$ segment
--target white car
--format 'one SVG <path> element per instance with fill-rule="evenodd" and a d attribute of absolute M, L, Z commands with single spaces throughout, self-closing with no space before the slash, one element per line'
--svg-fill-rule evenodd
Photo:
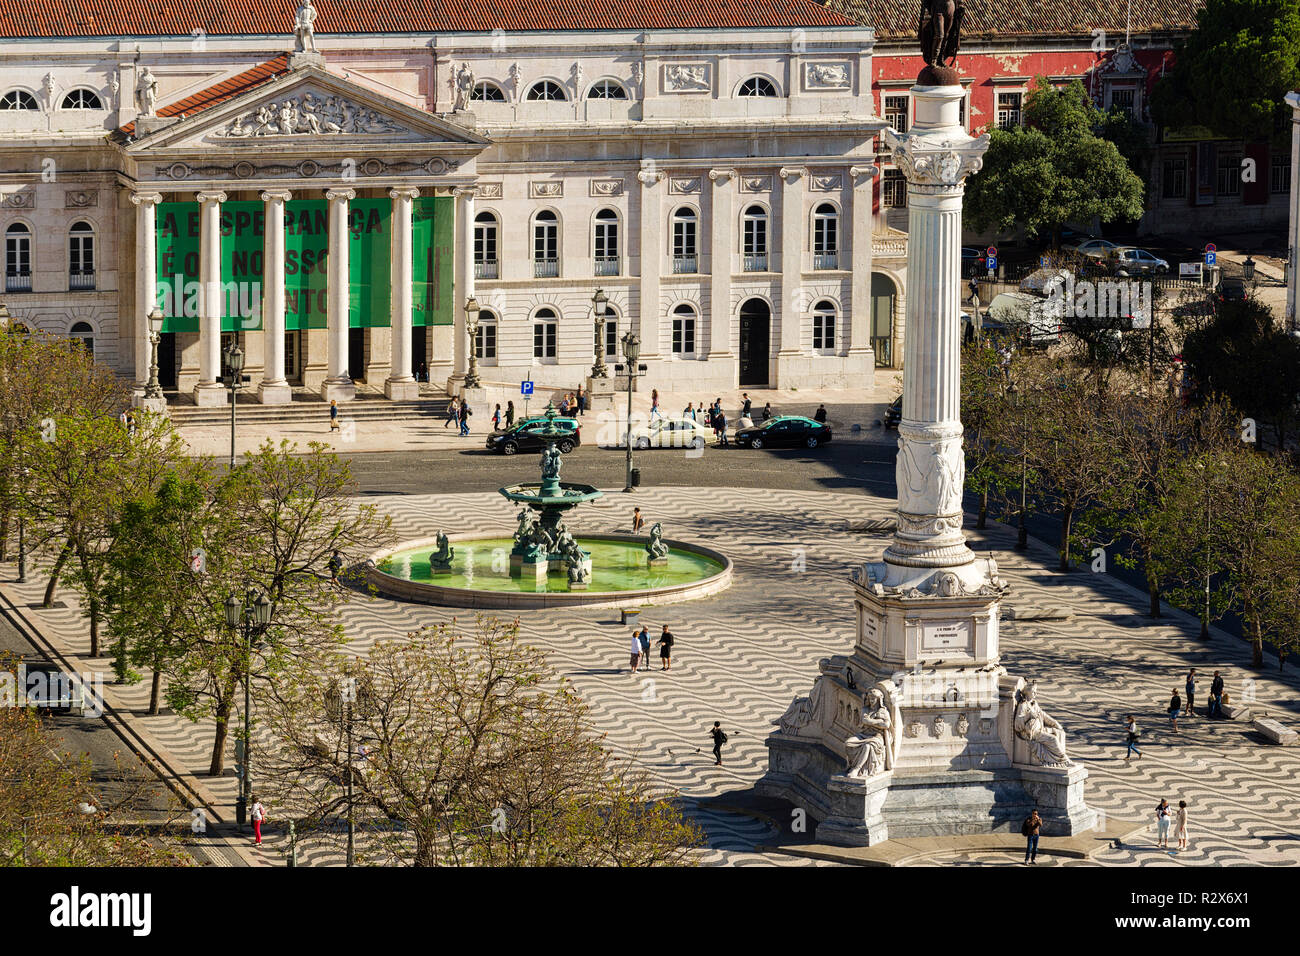
<path fill-rule="evenodd" d="M 1117 244 L 1108 240 L 1096 238 L 1085 239 L 1075 243 L 1067 243 L 1062 248 L 1067 251 L 1075 251 L 1082 255 L 1092 258 L 1104 259 L 1111 255 L 1112 251 L 1117 248 Z"/>
<path fill-rule="evenodd" d="M 635 425 L 632 430 L 632 439 L 634 447 L 638 449 L 661 448 L 703 448 L 713 437 L 712 430 L 702 423 L 683 418 L 656 418 L 647 425 Z"/>

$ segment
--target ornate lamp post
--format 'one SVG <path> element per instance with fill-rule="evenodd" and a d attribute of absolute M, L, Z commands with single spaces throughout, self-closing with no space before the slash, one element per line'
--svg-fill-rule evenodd
<path fill-rule="evenodd" d="M 159 347 L 164 320 L 164 316 L 161 310 L 155 306 L 147 318 L 149 329 L 149 339 L 151 346 L 151 355 L 150 374 L 144 395 L 145 399 L 163 399 L 158 375 L 159 368 L 158 363 Z"/>
<path fill-rule="evenodd" d="M 594 351 L 595 361 L 592 368 L 592 378 L 608 378 L 608 371 L 604 359 L 605 350 L 604 345 L 604 328 L 607 309 L 608 297 L 601 288 L 597 288 L 591 300 L 593 312 L 594 330 Z"/>
<path fill-rule="evenodd" d="M 638 337 L 629 330 L 621 339 L 628 377 L 627 398 L 627 421 L 625 434 L 626 446 L 626 472 L 624 492 L 634 492 L 632 477 L 633 469 L 633 460 L 631 426 L 631 411 L 633 383 L 638 371 L 638 362 L 640 351 L 640 342 Z"/>
<path fill-rule="evenodd" d="M 244 354 L 235 340 L 231 344 L 224 354 L 226 365 L 230 375 L 231 433 L 229 467 L 233 470 L 235 466 L 236 451 L 235 446 L 237 391 L 242 383 L 242 373 L 244 366 Z"/>
<path fill-rule="evenodd" d="M 0 328 L 8 329 L 9 321 L 11 317 L 8 309 L 4 302 L 0 301 Z"/>
<path fill-rule="evenodd" d="M 243 714 L 242 757 L 239 761 L 240 791 L 236 806 L 237 822 L 241 827 L 245 824 L 249 798 L 251 794 L 251 663 L 255 637 L 260 647 L 260 638 L 265 632 L 271 620 L 273 609 L 272 603 L 265 593 L 260 594 L 249 588 L 242 603 L 232 594 L 225 603 L 226 619 L 228 626 L 237 631 L 241 629 L 245 652 L 243 681 L 244 685 L 244 709 Z"/>
<path fill-rule="evenodd" d="M 369 681 L 365 676 L 359 678 L 349 675 L 327 689 L 325 702 L 327 717 L 340 720 L 346 740 L 347 759 L 345 763 L 347 776 L 346 786 L 347 798 L 347 835 L 346 866 L 355 866 L 354 782 L 356 754 L 354 744 L 354 719 L 358 716 L 365 718 L 373 714 L 373 695 Z"/>
<path fill-rule="evenodd" d="M 1255 279 L 1256 263 L 1249 255 L 1243 263 L 1243 277 L 1245 282 L 1251 285 L 1253 290 L 1255 283 Z"/>
<path fill-rule="evenodd" d="M 464 387 L 468 389 L 481 387 L 477 369 L 477 346 L 478 318 L 480 307 L 475 297 L 471 295 L 465 304 L 466 322 L 466 331 L 468 336 L 469 360 L 468 370 L 464 380 Z"/>

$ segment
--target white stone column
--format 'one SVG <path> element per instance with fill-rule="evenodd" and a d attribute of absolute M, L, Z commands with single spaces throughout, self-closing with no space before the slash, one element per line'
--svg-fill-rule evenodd
<path fill-rule="evenodd" d="M 156 206 L 163 198 L 160 193 L 141 192 L 132 194 L 131 201 L 136 207 L 136 248 L 135 263 L 136 275 L 133 342 L 135 359 L 135 392 L 140 398 L 149 379 L 152 353 L 148 316 L 157 303 Z M 178 310 L 184 302 L 177 304 Z"/>
<path fill-rule="evenodd" d="M 385 384 L 385 394 L 392 400 L 409 401 L 419 399 L 419 385 L 412 376 L 413 272 L 413 201 L 420 195 L 417 188 L 395 188 L 388 191 L 392 202 L 391 228 L 392 242 L 390 259 L 392 264 L 391 327 L 391 372 Z"/>
<path fill-rule="evenodd" d="M 285 204 L 292 197 L 289 190 L 269 190 L 260 193 L 264 204 L 263 334 L 264 362 L 263 379 L 259 386 L 259 400 L 265 404 L 284 404 L 292 401 L 292 392 L 285 375 L 286 302 L 285 279 L 285 232 L 284 228 Z"/>
<path fill-rule="evenodd" d="M 213 406 L 226 404 L 226 389 L 217 379 L 221 372 L 222 361 L 220 351 L 221 322 L 224 305 L 222 299 L 221 264 L 220 204 L 226 200 L 226 193 L 218 191 L 204 191 L 196 194 L 200 205 L 200 248 L 199 381 L 194 391 L 195 404 L 201 406 Z"/>
<path fill-rule="evenodd" d="M 1289 329 L 1293 331 L 1300 327 L 1300 316 L 1296 313 L 1300 303 L 1300 277 L 1300 261 L 1300 165 L 1300 91 L 1287 94 L 1286 101 L 1293 109 L 1290 210 L 1288 243 L 1286 319 Z"/>
<path fill-rule="evenodd" d="M 328 375 L 322 386 L 322 397 L 326 400 L 349 401 L 355 398 L 355 389 L 348 367 L 350 278 L 349 273 L 349 201 L 355 197 L 354 189 L 329 189 L 325 194 L 329 204 L 329 238 L 327 307 L 328 343 L 327 353 Z"/>
<path fill-rule="evenodd" d="M 801 328 L 803 314 L 812 306 L 803 287 L 804 238 L 806 233 L 804 210 L 804 180 L 808 171 L 801 167 L 783 167 L 778 171 L 781 182 L 781 294 L 779 310 L 779 348 L 777 356 L 777 386 L 785 388 L 799 382 L 790 382 L 783 366 L 801 353 Z"/>
<path fill-rule="evenodd" d="M 467 340 L 465 304 L 470 297 L 475 295 L 475 281 L 473 247 L 473 239 L 476 187 L 464 186 L 452 190 L 456 200 L 455 240 L 456 248 L 455 287 L 453 349 L 453 378 L 455 387 L 464 379 L 468 366 L 468 344 Z M 502 227 L 507 229 L 507 224 L 503 222 Z"/>
<path fill-rule="evenodd" d="M 869 378 L 864 384 L 869 385 L 874 376 L 874 355 L 871 337 L 871 296 L 873 253 L 872 243 L 873 225 L 873 183 L 880 170 L 874 165 L 864 166 L 853 166 L 849 168 L 851 222 L 850 249 L 852 275 L 848 307 L 849 331 L 848 352 L 849 356 L 860 356 L 866 361 L 865 370 Z"/>
<path fill-rule="evenodd" d="M 636 333 L 641 341 L 641 362 L 659 359 L 660 337 L 660 288 L 664 243 L 671 238 L 663 221 L 661 189 L 657 188 L 665 175 L 653 159 L 644 159 L 637 175 L 640 186 L 639 234 L 639 317 Z"/>
<path fill-rule="evenodd" d="M 710 377 L 715 379 L 730 373 L 734 387 L 735 357 L 730 350 L 732 321 L 731 290 L 735 237 L 738 229 L 734 214 L 734 185 L 737 173 L 735 169 L 710 169 L 709 178 L 713 184 L 711 192 L 710 269 L 710 326 L 707 357 L 710 367 Z"/>
<path fill-rule="evenodd" d="M 964 586 L 973 591 L 989 581 L 989 570 L 976 562 L 962 535 L 964 472 L 960 410 L 961 389 L 960 256 L 964 178 L 981 167 L 989 136 L 972 139 L 957 122 L 961 86 L 912 87 L 917 120 L 907 135 L 885 130 L 896 163 L 908 180 L 909 231 L 903 408 L 896 472 L 898 491 L 898 531 L 883 557 L 889 572 L 885 585 L 916 586 L 929 583 L 939 568 L 954 572 Z"/>

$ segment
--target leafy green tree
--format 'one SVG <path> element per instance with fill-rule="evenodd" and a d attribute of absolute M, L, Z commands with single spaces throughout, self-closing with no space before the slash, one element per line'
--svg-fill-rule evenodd
<path fill-rule="evenodd" d="M 964 428 L 963 445 L 966 461 L 966 487 L 979 496 L 980 503 L 976 528 L 986 528 L 990 498 L 1020 482 L 1020 467 L 1007 445 L 1012 406 L 1007 392 L 1008 382 L 999 365 L 999 356 L 992 344 L 986 341 L 963 348 L 961 417 Z"/>
<path fill-rule="evenodd" d="M 1061 225 L 1090 220 L 1095 216 L 1103 222 L 1139 218 L 1143 211 L 1144 187 L 1115 144 L 1097 135 L 1103 124 L 1102 114 L 1092 105 L 1081 82 L 1075 80 L 1059 92 L 1042 76 L 1036 78 L 1029 92 L 1024 113 L 1025 125 L 1011 130 L 992 129 L 982 170 L 969 180 L 965 206 L 968 226 L 977 231 L 1009 232 L 1020 226 L 1030 238 L 1049 234 L 1053 246 L 1058 245 Z"/>
<path fill-rule="evenodd" d="M 1175 128 L 1196 125 L 1207 126 L 1218 135 L 1250 141 L 1289 139 L 1291 111 L 1284 101 L 1287 93 L 1300 87 L 1300 0 L 1207 0 L 1197 15 L 1197 26 L 1184 43 L 1176 47 L 1173 67 L 1153 86 L 1151 111 L 1158 124 Z"/>

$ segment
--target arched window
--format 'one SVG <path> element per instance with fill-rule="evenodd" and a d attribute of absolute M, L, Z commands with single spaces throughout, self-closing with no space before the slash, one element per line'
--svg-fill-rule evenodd
<path fill-rule="evenodd" d="M 755 204 L 745 209 L 742 219 L 743 270 L 747 272 L 766 272 L 768 268 L 768 212 L 763 206 Z"/>
<path fill-rule="evenodd" d="M 549 363 L 555 363 L 557 356 L 558 317 L 554 310 L 547 308 L 539 308 L 534 315 L 534 358 Z"/>
<path fill-rule="evenodd" d="M 25 223 L 12 223 L 7 229 L 5 236 L 5 287 L 7 292 L 26 292 L 31 290 L 31 231 Z"/>
<path fill-rule="evenodd" d="M 742 97 L 778 97 L 779 93 L 775 85 L 765 77 L 757 76 L 745 80 L 739 88 L 738 95 Z"/>
<path fill-rule="evenodd" d="M 69 337 L 75 342 L 79 342 L 92 357 L 94 353 L 94 332 L 92 326 L 82 320 L 73 324 L 69 331 Z"/>
<path fill-rule="evenodd" d="M 836 349 L 835 336 L 836 313 L 834 304 L 827 300 L 821 300 L 814 306 L 812 318 L 813 322 L 813 349 L 817 351 L 828 351 Z"/>
<path fill-rule="evenodd" d="M 61 101 L 60 108 L 66 110 L 80 109 L 91 110 L 98 110 L 103 109 L 102 102 L 96 93 L 88 89 L 78 88 L 68 92 Z"/>
<path fill-rule="evenodd" d="M 495 102 L 505 102 L 506 98 L 502 89 L 496 84 L 489 81 L 482 81 L 475 84 L 471 91 L 470 101 Z"/>
<path fill-rule="evenodd" d="M 674 211 L 672 219 L 672 244 L 673 270 L 674 274 L 693 273 L 698 272 L 697 249 L 697 218 L 694 210 L 689 207 L 681 207 Z"/>
<path fill-rule="evenodd" d="M 475 350 L 477 359 L 492 364 L 496 364 L 497 354 L 497 315 L 490 310 L 484 309 L 479 312 L 478 322 L 475 335 Z"/>
<path fill-rule="evenodd" d="M 598 211 L 595 216 L 594 239 L 594 257 L 595 275 L 600 276 L 610 276 L 619 275 L 620 270 L 619 233 L 618 214 L 612 209 L 605 208 Z"/>
<path fill-rule="evenodd" d="M 474 221 L 474 265 L 476 279 L 499 279 L 498 236 L 498 221 L 493 213 L 484 211 L 477 214 Z"/>
<path fill-rule="evenodd" d="M 542 210 L 535 215 L 533 226 L 533 254 L 535 277 L 558 277 L 558 230 L 559 222 L 556 214 L 549 210 Z"/>
<path fill-rule="evenodd" d="M 814 269 L 822 270 L 839 268 L 838 242 L 839 230 L 839 213 L 831 203 L 822 203 L 816 207 L 813 216 L 813 249 Z"/>
<path fill-rule="evenodd" d="M 680 357 L 694 357 L 696 350 L 696 311 L 691 305 L 683 303 L 673 309 L 672 326 L 672 355 Z"/>
<path fill-rule="evenodd" d="M 527 92 L 526 99 L 532 101 L 564 101 L 568 99 L 563 87 L 559 84 L 550 80 L 543 80 L 534 84 Z"/>
<path fill-rule="evenodd" d="M 593 84 L 588 93 L 588 99 L 611 99 L 624 100 L 628 99 L 626 90 L 618 81 L 610 79 L 602 79 Z"/>
<path fill-rule="evenodd" d="M 94 289 L 95 285 L 94 250 L 94 232 L 92 226 L 84 221 L 78 221 L 71 227 L 69 237 L 69 287 L 72 291 Z"/>
<path fill-rule="evenodd" d="M 0 97 L 0 110 L 22 110 L 39 111 L 39 104 L 33 95 L 23 90 L 11 90 Z"/>

